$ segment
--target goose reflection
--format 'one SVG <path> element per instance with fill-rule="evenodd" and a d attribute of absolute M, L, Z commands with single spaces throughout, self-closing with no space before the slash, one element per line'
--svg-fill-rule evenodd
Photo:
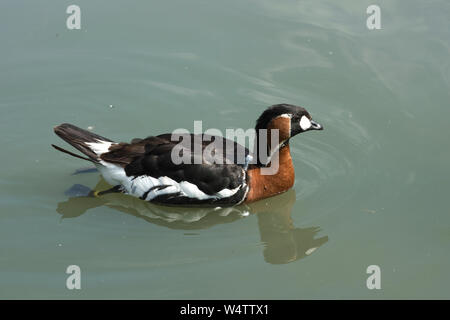
<path fill-rule="evenodd" d="M 69 199 L 58 204 L 57 212 L 61 214 L 63 219 L 77 217 L 83 214 L 89 209 L 101 206 L 106 206 L 137 217 L 151 223 L 173 229 L 188 230 L 205 229 L 219 224 L 230 223 L 237 220 L 242 219 L 251 214 L 255 214 L 257 218 L 261 241 L 264 245 L 263 254 L 265 261 L 272 264 L 283 264 L 292 262 L 308 256 L 329 240 L 327 236 L 315 238 L 321 229 L 317 227 L 296 228 L 293 224 L 291 213 L 296 197 L 294 190 L 290 190 L 278 196 L 245 205 L 221 208 L 187 208 L 160 206 L 127 195 L 115 193 L 107 194 L 97 197 L 92 196 L 90 188 L 80 185 L 75 185 L 65 192 Z M 104 180 L 100 180 L 94 190 L 107 190 L 109 186 Z"/>

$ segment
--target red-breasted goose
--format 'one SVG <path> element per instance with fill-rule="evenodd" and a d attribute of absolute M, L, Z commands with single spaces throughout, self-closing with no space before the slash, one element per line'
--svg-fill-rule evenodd
<path fill-rule="evenodd" d="M 174 160 L 174 148 L 180 148 L 180 140 L 174 140 L 172 134 L 164 134 L 143 139 L 134 139 L 129 143 L 117 143 L 98 135 L 70 124 L 62 124 L 54 128 L 56 134 L 88 157 L 84 157 L 53 145 L 58 150 L 94 163 L 106 181 L 114 187 L 112 189 L 95 193 L 99 195 L 109 192 L 121 192 L 135 196 L 147 201 L 169 205 L 190 205 L 229 206 L 256 201 L 287 191 L 294 185 L 295 176 L 289 146 L 289 139 L 302 132 L 313 130 L 323 130 L 322 126 L 315 122 L 304 108 L 287 104 L 278 104 L 267 108 L 256 121 L 256 136 L 266 128 L 268 143 L 267 151 L 270 156 L 263 161 L 259 151 L 251 153 L 242 145 L 219 136 L 181 134 L 177 137 L 189 142 L 181 146 L 183 159 L 191 159 L 180 163 Z M 277 146 L 273 149 L 278 152 L 278 166 L 275 172 L 267 174 L 263 171 L 271 166 L 272 157 L 274 153 L 270 146 Z M 278 130 L 278 141 L 270 141 L 273 129 Z M 213 161 L 204 154 L 212 154 L 221 161 Z M 238 156 L 242 153 L 245 161 L 239 161 Z M 262 147 L 257 138 L 254 145 Z M 204 153 L 209 146 L 210 150 Z"/>

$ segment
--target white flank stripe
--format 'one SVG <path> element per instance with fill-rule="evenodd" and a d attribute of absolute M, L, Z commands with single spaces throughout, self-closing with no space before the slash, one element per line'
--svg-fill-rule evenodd
<path fill-rule="evenodd" d="M 154 187 L 161 186 L 169 186 L 160 189 L 156 188 L 150 191 L 146 196 L 145 200 L 149 201 L 155 198 L 155 197 L 167 194 L 171 194 L 180 193 L 181 196 L 198 199 L 198 200 L 217 199 L 232 197 L 240 188 L 240 187 L 231 190 L 229 189 L 224 189 L 213 195 L 209 195 L 200 190 L 196 185 L 186 181 L 183 181 L 179 183 L 166 176 L 157 179 L 149 176 L 140 176 L 133 179 L 130 177 L 125 177 L 126 181 L 122 180 L 122 184 L 125 188 L 126 192 L 137 197 L 141 197 L 149 190 Z M 117 170 L 115 173 L 108 176 L 110 178 L 117 179 L 120 175 Z"/>
<path fill-rule="evenodd" d="M 230 197 L 236 193 L 239 190 L 240 186 L 236 187 L 238 188 L 232 189 L 224 189 L 220 191 L 217 193 L 220 197 L 221 198 L 225 198 Z"/>

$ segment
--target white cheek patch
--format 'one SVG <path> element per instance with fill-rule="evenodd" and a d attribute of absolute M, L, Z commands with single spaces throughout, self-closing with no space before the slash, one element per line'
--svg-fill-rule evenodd
<path fill-rule="evenodd" d="M 301 128 L 303 131 L 308 130 L 311 126 L 311 122 L 306 116 L 302 116 L 302 117 L 299 123 Z"/>

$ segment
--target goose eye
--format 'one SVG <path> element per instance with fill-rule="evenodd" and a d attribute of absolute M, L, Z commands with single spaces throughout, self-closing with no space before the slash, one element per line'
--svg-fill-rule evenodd
<path fill-rule="evenodd" d="M 308 130 L 311 126 L 311 122 L 306 116 L 302 116 L 300 121 L 299 123 L 302 130 L 304 131 Z"/>

